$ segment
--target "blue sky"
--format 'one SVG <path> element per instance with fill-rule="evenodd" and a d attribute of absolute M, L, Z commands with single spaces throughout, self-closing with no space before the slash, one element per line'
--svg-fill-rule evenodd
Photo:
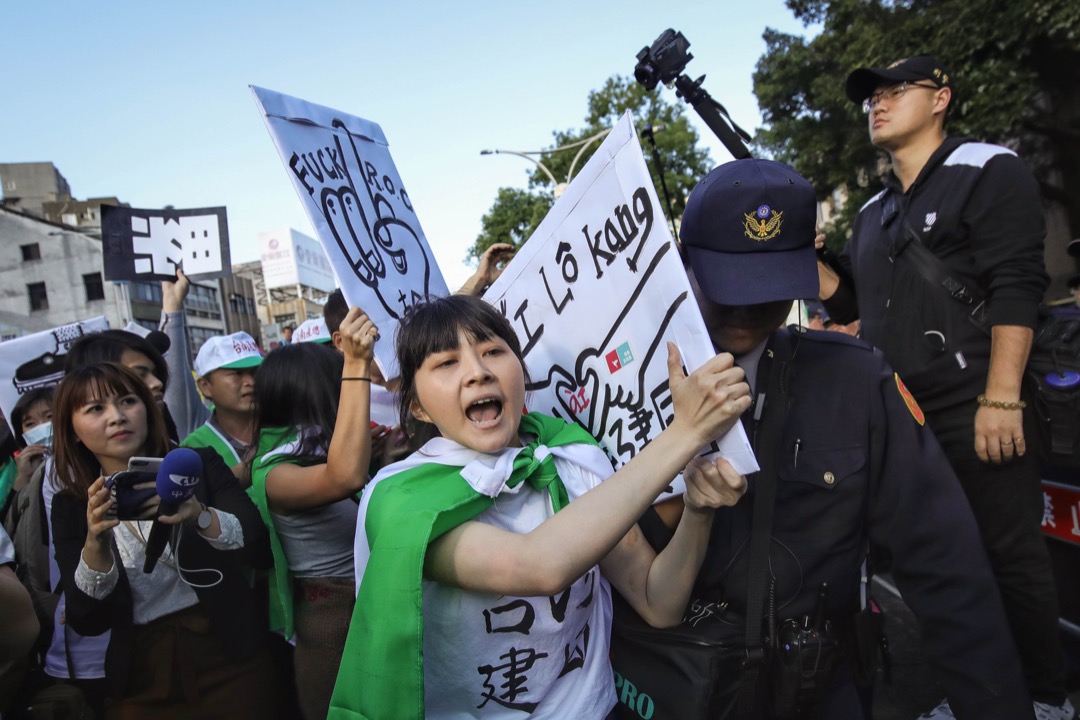
<path fill-rule="evenodd" d="M 193 0 L 177 3 L 0 0 L 0 48 L 7 71 L 0 95 L 0 162 L 53 161 L 68 180 L 76 197 L 116 196 L 138 208 L 227 206 L 233 261 L 257 260 L 259 232 L 288 226 L 313 234 L 246 86 L 253 83 L 379 122 L 448 284 L 455 288 L 471 272 L 463 261 L 500 186 L 525 187 L 531 164 L 512 156 L 480 156 L 482 148 L 533 150 L 550 144 L 552 130 L 582 127 L 588 93 L 614 74 L 632 75 L 636 52 L 669 26 L 682 31 L 691 42 L 690 75 L 706 74 L 705 88 L 749 131 L 761 123 L 750 76 L 765 47 L 760 35 L 767 26 L 799 34 L 807 33 L 780 0 L 667 2 L 552 0 L 545 2 L 238 2 Z M 731 158 L 702 123 L 696 124 L 716 164 Z M 665 98 L 676 103 L 674 91 L 664 89 Z"/>

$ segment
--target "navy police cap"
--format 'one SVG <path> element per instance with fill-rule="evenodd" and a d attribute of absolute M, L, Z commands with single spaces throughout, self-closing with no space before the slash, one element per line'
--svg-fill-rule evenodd
<path fill-rule="evenodd" d="M 719 166 L 702 179 L 690 194 L 683 216 L 680 237 L 699 286 L 713 302 L 725 305 L 749 305 L 775 301 L 817 297 L 819 286 L 814 245 L 816 217 L 816 195 L 810 183 L 792 168 L 780 162 L 758 159 L 741 159 Z"/>

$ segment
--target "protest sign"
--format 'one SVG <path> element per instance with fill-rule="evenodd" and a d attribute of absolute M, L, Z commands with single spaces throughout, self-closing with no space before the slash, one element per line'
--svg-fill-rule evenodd
<path fill-rule="evenodd" d="M 361 307 L 379 328 L 382 340 L 375 345 L 376 360 L 387 378 L 398 375 L 392 342 L 398 322 L 408 308 L 430 295 L 444 295 L 449 293 L 389 151 L 383 131 L 376 123 L 252 85 L 253 92 L 276 147 L 334 271 L 347 303 Z"/>
<path fill-rule="evenodd" d="M 658 200 L 629 113 L 623 117 L 484 297 L 509 318 L 521 341 L 530 376 L 528 408 L 578 422 L 600 441 L 617 469 L 628 461 L 673 420 L 673 406 L 668 381 L 666 341 L 673 341 L 680 350 L 685 367 L 694 370 L 715 354 Z M 744 474 L 759 469 L 740 423 L 714 447 Z M 676 493 L 684 491 L 681 476 L 671 490 Z"/>
<path fill-rule="evenodd" d="M 231 266 L 226 211 L 224 207 L 189 209 L 140 209 L 104 205 L 102 209 L 103 272 L 106 280 L 124 281 L 137 280 L 174 280 L 178 266 L 192 279 L 211 279 L 231 275 Z"/>
<path fill-rule="evenodd" d="M 21 395 L 33 389 L 57 384 L 63 377 L 66 354 L 71 345 L 83 335 L 108 329 L 108 322 L 101 316 L 10 340 L 0 343 L 0 408 L 10 424 L 11 412 Z"/>

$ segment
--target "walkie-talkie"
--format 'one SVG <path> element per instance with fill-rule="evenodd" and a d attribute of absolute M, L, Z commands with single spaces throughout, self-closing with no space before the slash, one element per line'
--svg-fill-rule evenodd
<path fill-rule="evenodd" d="M 832 627 L 827 618 L 828 585 L 824 582 L 820 585 L 817 603 L 812 614 L 805 615 L 801 620 L 794 618 L 786 620 L 781 624 L 778 634 L 774 680 L 774 717 L 779 718 L 812 717 L 824 688 L 828 687 L 837 658 L 837 645 L 832 636 Z"/>

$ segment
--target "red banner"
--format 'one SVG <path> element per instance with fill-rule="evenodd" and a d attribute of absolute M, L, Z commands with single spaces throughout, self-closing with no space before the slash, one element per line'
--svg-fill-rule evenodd
<path fill-rule="evenodd" d="M 1044 480 L 1042 484 L 1044 497 L 1044 511 L 1042 523 L 1042 529 L 1045 534 L 1061 540 L 1080 545 L 1080 487 L 1071 486 Z"/>

